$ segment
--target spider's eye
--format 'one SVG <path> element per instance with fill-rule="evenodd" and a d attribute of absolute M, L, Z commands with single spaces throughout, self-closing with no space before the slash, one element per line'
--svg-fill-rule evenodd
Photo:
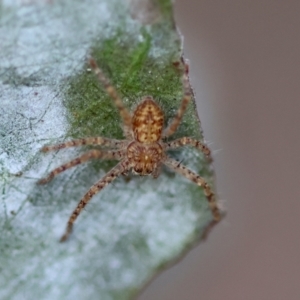
<path fill-rule="evenodd" d="M 148 174 L 151 174 L 153 172 L 152 168 L 148 167 L 146 170 L 147 175 Z"/>
<path fill-rule="evenodd" d="M 142 173 L 142 168 L 138 167 L 135 167 L 134 170 L 136 173 Z"/>

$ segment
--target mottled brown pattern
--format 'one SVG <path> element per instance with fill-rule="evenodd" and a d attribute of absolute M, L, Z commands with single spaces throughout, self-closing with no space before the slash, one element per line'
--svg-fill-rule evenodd
<path fill-rule="evenodd" d="M 144 97 L 140 104 L 138 105 L 133 114 L 132 121 L 132 128 L 134 135 L 134 139 L 139 142 L 145 144 L 150 144 L 159 141 L 161 138 L 163 127 L 164 120 L 164 116 L 162 111 L 158 104 L 155 102 L 151 96 L 146 96 L 148 97 Z"/>
<path fill-rule="evenodd" d="M 65 241 L 69 236 L 72 231 L 73 224 L 83 209 L 93 196 L 114 180 L 119 176 L 131 171 L 135 174 L 142 175 L 151 175 L 154 179 L 159 176 L 162 163 L 203 188 L 203 189 L 216 224 L 221 218 L 220 210 L 215 199 L 215 195 L 206 180 L 168 156 L 166 150 L 187 146 L 186 145 L 192 146 L 204 153 L 209 160 L 211 160 L 210 151 L 208 147 L 200 141 L 187 137 L 183 137 L 170 142 L 164 142 L 163 139 L 173 134 L 177 129 L 181 121 L 183 115 L 191 98 L 191 93 L 188 78 L 188 66 L 182 61 L 183 71 L 182 79 L 184 95 L 179 109 L 167 128 L 163 132 L 164 116 L 163 111 L 151 96 L 145 96 L 137 106 L 132 115 L 124 105 L 121 99 L 114 88 L 98 66 L 94 59 L 91 58 L 89 62 L 100 82 L 112 99 L 121 116 L 125 138 L 124 140 L 118 140 L 101 137 L 91 137 L 69 141 L 60 144 L 49 146 L 44 146 L 41 151 L 46 152 L 71 147 L 86 145 L 98 145 L 105 148 L 100 150 L 91 150 L 63 165 L 55 169 L 45 178 L 40 180 L 38 184 L 45 184 L 60 173 L 72 167 L 85 162 L 91 159 L 110 159 L 119 160 L 118 164 L 102 178 L 98 182 L 91 186 L 87 193 L 83 197 L 71 215 L 68 221 L 66 230 L 60 241 Z"/>
<path fill-rule="evenodd" d="M 153 173 L 159 166 L 163 158 L 163 149 L 160 143 L 155 142 L 150 144 L 148 143 L 143 144 L 135 141 L 128 145 L 127 150 L 127 158 L 131 166 L 133 171 L 137 174 L 142 175 L 149 175 Z"/>

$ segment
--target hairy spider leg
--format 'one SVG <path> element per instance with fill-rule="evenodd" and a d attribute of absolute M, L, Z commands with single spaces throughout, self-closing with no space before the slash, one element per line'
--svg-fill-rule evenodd
<path fill-rule="evenodd" d="M 151 174 L 154 179 L 157 179 L 161 173 L 161 165 L 163 164 L 159 163 L 157 167 L 153 172 L 152 174 Z"/>
<path fill-rule="evenodd" d="M 108 79 L 106 77 L 93 58 L 89 58 L 89 63 L 90 65 L 97 77 L 100 82 L 104 87 L 108 95 L 111 97 L 121 116 L 124 126 L 123 130 L 126 137 L 127 136 L 128 137 L 130 130 L 132 126 L 131 121 L 131 115 L 127 109 L 124 105 L 116 90 L 112 85 Z"/>
<path fill-rule="evenodd" d="M 91 159 L 113 159 L 120 160 L 124 155 L 121 150 L 117 150 L 115 151 L 111 150 L 107 151 L 102 151 L 94 149 L 89 151 L 78 157 L 60 166 L 51 171 L 48 176 L 38 181 L 38 184 L 46 184 L 56 176 L 61 173 L 68 169 L 80 164 L 81 164 Z"/>
<path fill-rule="evenodd" d="M 68 239 L 69 236 L 72 231 L 73 227 L 73 224 L 83 209 L 93 196 L 100 191 L 106 186 L 109 184 L 119 176 L 123 174 L 125 171 L 129 169 L 129 165 L 127 161 L 121 161 L 113 168 L 101 179 L 96 183 L 92 185 L 90 189 L 89 190 L 80 201 L 76 208 L 71 215 L 68 221 L 67 225 L 66 230 L 63 236 L 61 237 L 60 242 L 63 242 Z"/>
<path fill-rule="evenodd" d="M 187 145 L 193 146 L 194 147 L 204 153 L 205 155 L 209 160 L 210 161 L 212 161 L 210 149 L 203 143 L 195 139 L 188 137 L 184 137 L 165 143 L 166 147 L 165 150 L 173 149 L 186 146 Z"/>
<path fill-rule="evenodd" d="M 188 104 L 190 102 L 192 94 L 191 93 L 191 89 L 189 83 L 188 76 L 189 68 L 187 64 L 183 62 L 184 64 L 184 71 L 182 77 L 183 89 L 184 95 L 179 108 L 176 114 L 173 119 L 169 125 L 164 131 L 163 138 L 170 136 L 175 133 L 181 121 Z"/>
<path fill-rule="evenodd" d="M 62 143 L 54 145 L 51 145 L 45 146 L 40 150 L 43 152 L 58 150 L 65 148 L 81 146 L 86 145 L 100 145 L 105 147 L 118 148 L 122 147 L 124 145 L 124 141 L 123 141 L 101 137 L 87 137 L 89 138 L 76 139 Z"/>
<path fill-rule="evenodd" d="M 171 158 L 166 156 L 163 161 L 163 162 L 166 166 L 187 178 L 203 188 L 206 197 L 213 216 L 215 222 L 219 222 L 221 219 L 221 213 L 216 201 L 215 195 L 206 180 L 197 174 L 190 170 L 179 162 Z"/>

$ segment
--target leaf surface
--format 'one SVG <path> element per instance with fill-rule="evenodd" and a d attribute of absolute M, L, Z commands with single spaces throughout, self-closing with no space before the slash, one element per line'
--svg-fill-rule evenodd
<path fill-rule="evenodd" d="M 116 162 L 93 161 L 62 173 L 45 186 L 35 184 L 51 170 L 83 153 L 87 148 L 66 149 L 45 154 L 39 151 L 45 144 L 53 144 L 74 138 L 93 136 L 105 136 L 111 138 L 122 138 L 119 116 L 111 100 L 105 93 L 87 64 L 87 57 L 92 54 L 107 76 L 118 90 L 128 108 L 133 109 L 143 96 L 152 95 L 164 109 L 166 125 L 174 115 L 182 99 L 181 74 L 174 65 L 181 59 L 181 39 L 173 24 L 171 3 L 167 0 L 151 1 L 124 1 L 110 0 L 18 1 L 2 1 L 0 8 L 0 121 L 0 299 L 82 299 L 121 300 L 130 299 L 161 269 L 176 259 L 202 237 L 213 221 L 203 190 L 179 175 L 165 169 L 157 180 L 147 177 L 128 176 L 119 178 L 94 197 L 76 222 L 73 234 L 66 243 L 58 243 L 70 214 L 89 187 L 103 176 Z M 212 183 L 212 174 L 211 168 L 204 156 L 193 149 L 187 148 L 170 152 L 171 156 L 181 161 Z M 203 139 L 194 105 L 190 104 L 177 133 L 172 138 L 187 136 Z"/>

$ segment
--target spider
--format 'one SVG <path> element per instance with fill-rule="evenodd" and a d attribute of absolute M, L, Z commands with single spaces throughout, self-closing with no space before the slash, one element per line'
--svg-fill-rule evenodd
<path fill-rule="evenodd" d="M 179 109 L 167 128 L 163 129 L 164 119 L 164 115 L 162 110 L 155 100 L 150 96 L 145 96 L 137 106 L 132 114 L 127 110 L 117 92 L 110 82 L 106 77 L 93 58 L 89 58 L 89 63 L 97 78 L 113 101 L 120 114 L 123 124 L 124 140 L 118 140 L 98 136 L 72 140 L 64 143 L 42 147 L 41 151 L 46 152 L 71 147 L 86 145 L 99 145 L 106 148 L 102 150 L 93 149 L 86 152 L 80 156 L 52 170 L 47 177 L 38 181 L 39 184 L 45 184 L 62 172 L 68 169 L 91 159 L 100 159 L 117 160 L 120 162 L 97 182 L 93 184 L 80 201 L 75 209 L 69 218 L 65 232 L 60 240 L 62 242 L 68 239 L 73 227 L 75 221 L 83 209 L 93 196 L 118 177 L 118 176 L 126 174 L 129 170 L 138 175 L 152 175 L 153 179 L 159 176 L 161 167 L 163 164 L 178 173 L 202 187 L 212 213 L 215 223 L 221 219 L 221 214 L 216 201 L 214 193 L 204 178 L 190 170 L 179 162 L 173 159 L 166 154 L 167 150 L 182 147 L 186 145 L 190 145 L 201 151 L 210 159 L 210 150 L 206 145 L 199 141 L 189 137 L 183 137 L 166 143 L 164 139 L 175 133 L 180 123 L 184 113 L 191 98 L 191 92 L 188 80 L 188 65 L 183 61 L 184 70 L 182 77 L 184 95 Z"/>

